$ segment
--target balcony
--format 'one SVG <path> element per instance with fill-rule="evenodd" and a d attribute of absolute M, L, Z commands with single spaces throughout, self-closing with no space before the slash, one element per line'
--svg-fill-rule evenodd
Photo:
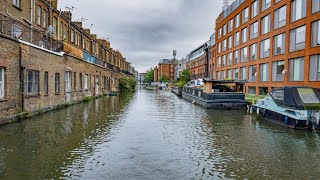
<path fill-rule="evenodd" d="M 190 78 L 194 80 L 195 79 L 202 79 L 207 78 L 207 73 L 197 73 L 199 74 L 194 74 L 190 75 Z"/>
<path fill-rule="evenodd" d="M 63 52 L 62 47 L 63 47 L 62 43 L 58 41 L 51 38 L 48 33 L 33 29 L 21 23 L 2 14 L 0 14 L 0 33 L 21 41 L 41 48 L 55 52 Z"/>
<path fill-rule="evenodd" d="M 111 70 L 113 70 L 113 66 L 114 67 L 112 64 L 108 63 L 107 63 L 107 68 Z"/>

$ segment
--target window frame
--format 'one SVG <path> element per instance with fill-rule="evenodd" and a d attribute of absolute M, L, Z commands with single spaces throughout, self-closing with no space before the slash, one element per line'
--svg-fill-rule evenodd
<path fill-rule="evenodd" d="M 297 21 L 306 17 L 307 9 L 307 4 L 306 0 L 292 0 L 291 3 L 291 22 L 293 22 Z M 296 10 L 300 10 L 302 11 L 298 13 L 301 15 L 301 17 L 298 17 L 297 13 L 298 11 Z M 302 3 L 297 5 L 297 4 L 298 1 L 302 1 L 300 2 Z M 303 7 L 305 7 L 304 11 L 303 8 Z"/>
<path fill-rule="evenodd" d="M 261 40 L 260 43 L 260 58 L 266 58 L 270 57 L 270 47 L 271 49 L 270 41 L 271 43 L 270 38 L 266 38 L 268 39 Z M 266 52 L 266 47 L 268 47 L 268 49 Z"/>
<path fill-rule="evenodd" d="M 40 91 L 38 90 L 40 89 L 39 86 L 39 71 L 30 69 L 28 69 L 27 71 L 26 69 L 26 75 L 27 73 L 26 79 L 27 77 L 26 81 L 27 83 L 26 90 L 27 88 L 26 92 L 27 96 L 38 96 Z M 31 74 L 31 79 L 29 79 L 29 75 Z"/>
<path fill-rule="evenodd" d="M 261 12 L 262 12 L 270 8 L 271 6 L 272 1 L 270 0 L 262 0 Z M 265 3 L 268 1 L 269 1 L 269 3 Z"/>
<path fill-rule="evenodd" d="M 248 40 L 248 27 L 246 27 L 242 29 L 241 32 L 241 43 L 246 43 Z"/>
<path fill-rule="evenodd" d="M 286 25 L 287 16 L 286 11 L 287 13 L 287 6 L 285 5 L 279 8 L 274 11 L 274 29 L 278 29 Z M 284 19 L 281 20 L 280 18 L 282 13 L 281 13 L 284 8 L 284 15 L 285 15 Z"/>
<path fill-rule="evenodd" d="M 243 9 L 242 12 L 242 24 L 246 23 L 247 21 L 248 23 L 249 17 L 249 7 L 247 7 Z"/>
<path fill-rule="evenodd" d="M 317 21 L 312 22 L 311 31 L 311 47 L 316 47 L 320 46 L 320 20 L 315 20 Z"/>
<path fill-rule="evenodd" d="M 258 21 L 255 22 L 250 25 L 250 40 L 254 39 L 258 37 L 259 29 L 259 25 Z"/>
<path fill-rule="evenodd" d="M 304 25 L 299 27 L 298 27 L 294 29 L 291 29 L 290 32 L 289 47 L 289 51 L 292 52 L 305 49 L 306 43 L 306 25 Z M 298 28 L 299 30 L 300 28 L 304 28 L 304 34 L 303 36 L 304 40 L 303 42 L 301 41 L 302 42 L 297 43 L 297 35 L 300 35 L 297 32 Z M 297 46 L 300 45 L 302 46 L 302 43 L 303 45 L 303 47 L 299 47 Z M 291 40 L 294 40 L 294 42 L 291 42 Z M 294 33 L 294 37 L 292 37 L 293 35 Z"/>
<path fill-rule="evenodd" d="M 65 74 L 65 92 L 67 93 L 71 93 L 72 91 L 72 72 L 70 71 L 66 71 Z"/>
<path fill-rule="evenodd" d="M 228 49 L 231 49 L 232 47 L 232 41 L 233 43 L 232 35 L 228 37 Z"/>
<path fill-rule="evenodd" d="M 285 64 L 284 60 L 280 60 L 278 61 L 272 62 L 272 81 L 275 82 L 283 82 L 284 80 L 284 76 Z M 278 69 L 281 65 L 282 69 L 281 73 L 279 73 L 279 69 Z M 279 66 L 280 61 L 281 63 Z"/>
<path fill-rule="evenodd" d="M 5 97 L 5 69 L 4 67 L 0 67 L 0 99 L 4 99 Z"/>
<path fill-rule="evenodd" d="M 273 46 L 274 47 L 273 51 L 273 55 L 281 55 L 285 53 L 286 49 L 286 33 L 284 32 L 280 34 L 274 36 L 273 43 L 274 43 Z M 278 48 L 279 42 L 282 42 L 281 43 L 281 48 L 280 46 L 281 52 L 278 53 Z M 278 36 L 279 38 L 281 35 L 281 41 L 280 41 L 279 40 Z"/>
<path fill-rule="evenodd" d="M 248 58 L 248 47 L 246 46 L 240 49 L 240 62 L 242 63 L 247 62 Z"/>
<path fill-rule="evenodd" d="M 20 9 L 21 7 L 21 0 L 13 0 L 13 2 L 12 2 L 14 7 L 16 7 Z"/>
<path fill-rule="evenodd" d="M 260 82 L 268 82 L 269 80 L 269 63 L 264 63 L 259 65 L 260 73 Z"/>
<path fill-rule="evenodd" d="M 312 0 L 312 14 L 314 14 L 320 11 L 320 0 Z"/>
<path fill-rule="evenodd" d="M 44 74 L 44 91 L 43 91 L 45 96 L 49 95 L 49 75 L 47 71 L 45 71 Z"/>
<path fill-rule="evenodd" d="M 55 89 L 55 93 L 56 95 L 60 94 L 60 73 L 55 73 L 55 87 L 54 91 Z"/>
<path fill-rule="evenodd" d="M 257 16 L 259 12 L 259 5 L 258 0 L 256 0 L 252 3 L 251 4 L 251 18 L 253 18 Z"/>
<path fill-rule="evenodd" d="M 258 56 L 257 51 L 258 53 L 258 47 L 257 43 L 253 43 L 255 44 L 251 44 L 249 50 L 250 48 L 250 54 L 249 52 L 250 56 L 249 58 L 251 62 L 252 61 L 257 60 Z M 255 58 L 251 58 L 253 57 L 252 54 L 253 46 L 255 50 Z"/>
<path fill-rule="evenodd" d="M 42 10 L 41 6 L 38 5 L 37 8 L 36 21 L 36 23 L 40 26 L 41 26 L 41 22 Z"/>
<path fill-rule="evenodd" d="M 271 15 L 269 14 L 267 15 L 263 17 L 262 16 L 261 23 L 261 35 L 263 35 L 269 33 L 271 28 L 270 29 L 271 23 Z"/>
<path fill-rule="evenodd" d="M 299 57 L 297 58 L 289 59 L 289 81 L 292 82 L 303 82 L 304 80 L 304 57 Z M 299 73 L 294 71 L 295 69 L 296 71 L 296 66 L 295 68 L 296 62 L 298 59 L 299 61 Z M 296 75 L 299 75 L 299 79 L 297 80 L 295 79 Z"/>
<path fill-rule="evenodd" d="M 309 81 L 320 81 L 320 54 L 314 54 L 316 55 L 311 55 L 310 58 L 309 77 Z"/>

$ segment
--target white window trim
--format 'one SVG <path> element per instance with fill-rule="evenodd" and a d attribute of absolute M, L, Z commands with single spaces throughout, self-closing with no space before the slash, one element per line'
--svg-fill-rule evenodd
<path fill-rule="evenodd" d="M 3 99 L 5 95 L 5 91 L 4 84 L 5 86 L 4 82 L 4 78 L 5 72 L 4 74 L 5 69 L 2 67 L 0 67 L 1 78 L 0 81 L 0 99 Z"/>
<path fill-rule="evenodd" d="M 21 3 L 20 0 L 13 0 L 13 5 L 19 8 L 21 7 Z"/>
<path fill-rule="evenodd" d="M 21 34 L 22 34 L 21 27 L 15 24 L 12 24 L 12 37 L 16 38 L 20 38 Z"/>
<path fill-rule="evenodd" d="M 39 71 L 33 70 L 27 70 L 27 95 L 30 96 L 35 96 L 39 95 Z M 32 81 L 29 81 L 29 73 L 32 73 Z M 31 88 L 32 86 L 31 92 L 29 92 L 29 83 L 31 83 Z"/>
<path fill-rule="evenodd" d="M 42 12 L 41 6 L 38 6 L 37 9 L 37 24 L 40 25 L 41 25 L 41 10 Z"/>
<path fill-rule="evenodd" d="M 69 71 L 68 70 L 65 74 L 65 88 L 66 92 L 72 92 L 71 82 L 73 81 L 71 79 L 72 73 Z"/>

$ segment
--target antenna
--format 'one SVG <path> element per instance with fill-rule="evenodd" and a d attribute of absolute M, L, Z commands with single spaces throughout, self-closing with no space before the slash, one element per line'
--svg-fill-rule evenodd
<path fill-rule="evenodd" d="M 69 11 L 74 11 L 72 10 L 77 9 L 73 6 L 71 7 L 65 6 L 65 8 Z"/>
<path fill-rule="evenodd" d="M 87 21 L 88 19 L 82 17 L 79 21 L 84 22 L 82 21 Z"/>

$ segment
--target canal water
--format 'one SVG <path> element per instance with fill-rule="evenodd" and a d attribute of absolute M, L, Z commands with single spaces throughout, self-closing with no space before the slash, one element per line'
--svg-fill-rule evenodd
<path fill-rule="evenodd" d="M 88 103 L 79 104 L 68 108 L 47 113 L 21 122 L 0 127 L 0 179 L 146 179 L 308 179 L 320 179 L 320 139 L 319 134 L 310 132 L 293 130 L 258 119 L 242 111 L 227 111 L 207 110 L 181 99 L 167 91 L 148 91 L 138 87 L 136 94 L 117 97 L 104 97 Z"/>

